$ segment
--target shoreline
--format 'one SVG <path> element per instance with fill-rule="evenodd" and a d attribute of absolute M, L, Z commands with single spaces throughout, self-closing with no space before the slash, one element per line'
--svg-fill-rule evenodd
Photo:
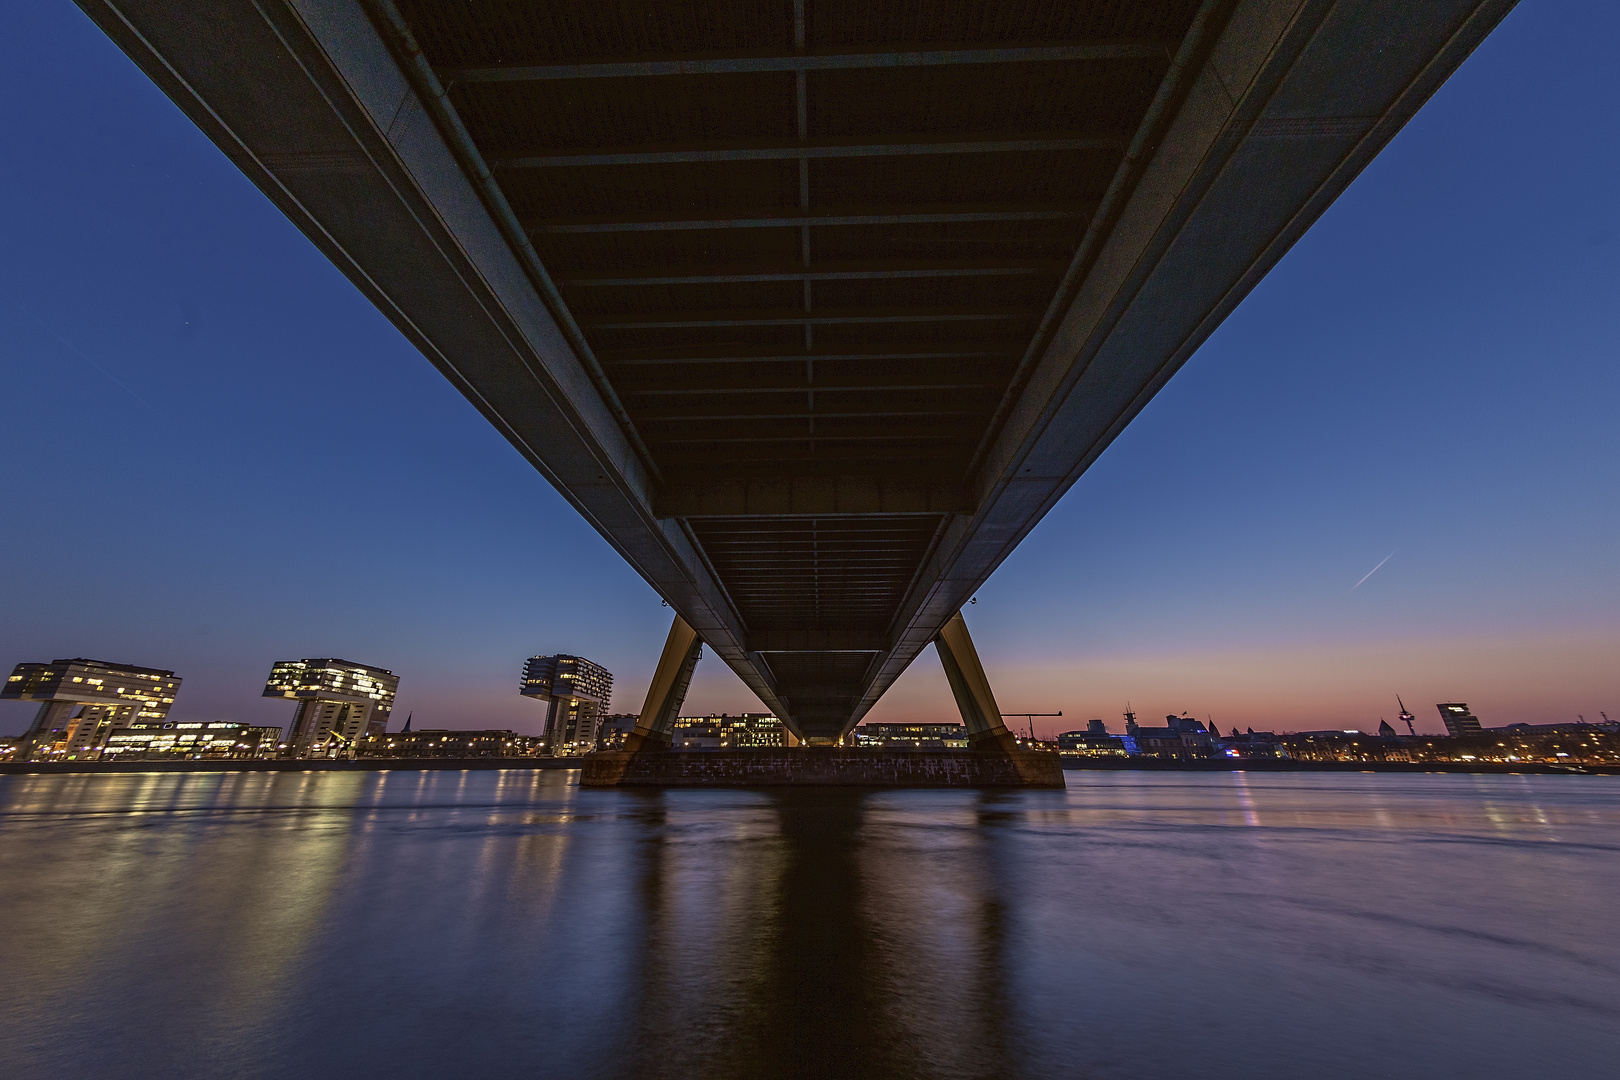
<path fill-rule="evenodd" d="M 400 758 L 349 760 L 240 759 L 40 762 L 0 762 L 0 775 L 259 772 L 503 770 L 580 770 L 583 766 L 581 758 L 479 758 Z M 1199 760 L 1113 759 L 1100 758 L 1087 760 L 1065 759 L 1060 765 L 1065 772 L 1103 771 L 1214 772 L 1447 773 L 1501 775 L 1620 775 L 1620 765 L 1475 762 L 1320 762 L 1285 760 Z M 704 755 L 706 750 L 683 752 Z"/>
<path fill-rule="evenodd" d="M 1294 772 L 1336 772 L 1341 773 L 1372 772 L 1401 774 L 1444 773 L 1505 775 L 1522 774 L 1558 775 L 1620 775 L 1620 764 L 1577 764 L 1563 765 L 1533 762 L 1328 762 L 1254 759 L 1246 760 L 1210 760 L 1100 759 L 1077 761 L 1071 759 L 1064 762 L 1064 771 Z"/>
<path fill-rule="evenodd" d="M 481 757 L 477 758 L 404 758 L 351 760 L 289 759 L 231 759 L 33 762 L 0 762 L 0 775 L 38 774 L 237 772 L 387 771 L 531 769 L 536 770 L 579 770 L 581 766 L 577 758 L 550 759 Z"/>

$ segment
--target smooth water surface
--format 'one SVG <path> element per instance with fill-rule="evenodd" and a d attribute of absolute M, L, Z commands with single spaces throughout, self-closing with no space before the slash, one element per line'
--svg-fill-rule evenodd
<path fill-rule="evenodd" d="M 1611 1077 L 1620 1072 L 1620 777 L 1071 773 L 1067 792 L 882 791 L 581 791 L 570 772 L 396 772 L 0 776 L 0 1072 L 12 1079 L 98 1077 L 1009 1077 L 1120 1078 Z"/>

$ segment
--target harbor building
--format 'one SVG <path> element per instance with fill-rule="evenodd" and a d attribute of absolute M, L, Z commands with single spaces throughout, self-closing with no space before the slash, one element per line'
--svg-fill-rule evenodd
<path fill-rule="evenodd" d="M 639 719 L 639 715 L 634 713 L 607 714 L 603 719 L 598 734 L 598 744 L 602 750 L 618 750 L 623 748 L 625 741 L 634 730 Z"/>
<path fill-rule="evenodd" d="M 262 696 L 295 699 L 299 703 L 286 741 L 293 757 L 302 757 L 314 750 L 351 749 L 363 735 L 384 733 L 400 680 L 389 670 L 333 658 L 276 661 Z"/>
<path fill-rule="evenodd" d="M 0 699 L 41 702 L 40 708 L 16 756 L 23 758 L 34 756 L 75 758 L 99 753 L 111 729 L 142 723 L 163 723 L 182 681 L 174 672 L 82 658 L 72 658 L 43 663 L 19 663 L 0 692 Z"/>
<path fill-rule="evenodd" d="M 356 745 L 356 758 L 432 758 L 535 757 L 543 747 L 543 740 L 538 737 L 519 735 L 508 729 L 491 729 L 469 730 L 427 728 L 363 736 Z"/>
<path fill-rule="evenodd" d="M 278 727 L 256 726 L 233 722 L 166 722 L 160 723 L 141 723 L 113 729 L 109 734 L 102 754 L 103 758 L 120 760 L 179 758 L 215 759 L 247 759 L 273 757 L 278 753 L 282 729 Z"/>
<path fill-rule="evenodd" d="M 610 705 L 613 677 L 603 666 L 578 656 L 558 654 L 533 656 L 524 665 L 520 691 L 521 695 L 548 702 L 548 709 L 544 735 L 551 756 L 568 756 L 588 753 L 597 749 L 603 721 Z"/>
<path fill-rule="evenodd" d="M 1441 703 L 1436 705 L 1447 733 L 1454 737 L 1481 734 L 1483 729 L 1479 720 L 1471 712 L 1466 703 Z"/>
<path fill-rule="evenodd" d="M 790 745 L 788 741 L 789 734 L 779 718 L 771 712 L 734 714 L 723 713 L 680 717 L 674 722 L 673 747 L 677 749 L 711 749 L 778 748 Z"/>
<path fill-rule="evenodd" d="M 855 746 L 894 749 L 965 749 L 969 746 L 966 728 L 961 723 L 917 723 L 913 724 L 895 723 L 867 723 L 859 726 L 855 732 Z"/>
<path fill-rule="evenodd" d="M 1128 753 L 1175 758 L 1204 758 L 1212 755 L 1214 733 L 1206 729 L 1203 723 L 1186 716 L 1167 715 L 1165 727 L 1147 727 L 1137 724 L 1134 712 L 1125 712 L 1126 732 L 1123 742 Z"/>
<path fill-rule="evenodd" d="M 1103 720 L 1099 718 L 1088 721 L 1087 729 L 1059 733 L 1057 739 L 1059 752 L 1071 756 L 1098 757 L 1128 756 L 1128 751 L 1123 738 L 1109 733 Z"/>
<path fill-rule="evenodd" d="M 787 732 L 779 717 L 768 712 L 732 715 L 720 714 L 725 748 L 761 747 L 766 748 L 783 747 L 787 745 Z"/>

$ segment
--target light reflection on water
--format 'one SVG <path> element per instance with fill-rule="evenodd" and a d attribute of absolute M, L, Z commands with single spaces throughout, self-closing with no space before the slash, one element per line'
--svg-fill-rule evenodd
<path fill-rule="evenodd" d="M 1620 1048 L 1620 941 L 1612 919 L 1620 882 L 1620 777 L 1071 773 L 1067 792 L 582 791 L 563 772 L 392 772 L 0 776 L 0 1069 L 8 1078 L 430 1076 L 707 1077 L 1608 1077 Z"/>

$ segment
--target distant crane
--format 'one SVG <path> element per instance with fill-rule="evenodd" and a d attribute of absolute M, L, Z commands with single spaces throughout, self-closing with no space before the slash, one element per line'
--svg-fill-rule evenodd
<path fill-rule="evenodd" d="M 1062 710 L 1054 713 L 1001 714 L 1003 719 L 1011 717 L 1025 717 L 1029 733 L 1030 742 L 1036 741 L 1033 725 L 1033 718 L 1038 717 L 1060 717 L 1063 715 Z"/>
<path fill-rule="evenodd" d="M 1406 724 L 1411 735 L 1415 736 L 1415 729 L 1413 725 L 1414 717 L 1405 707 L 1398 694 L 1397 700 L 1400 710 L 1399 719 Z"/>

